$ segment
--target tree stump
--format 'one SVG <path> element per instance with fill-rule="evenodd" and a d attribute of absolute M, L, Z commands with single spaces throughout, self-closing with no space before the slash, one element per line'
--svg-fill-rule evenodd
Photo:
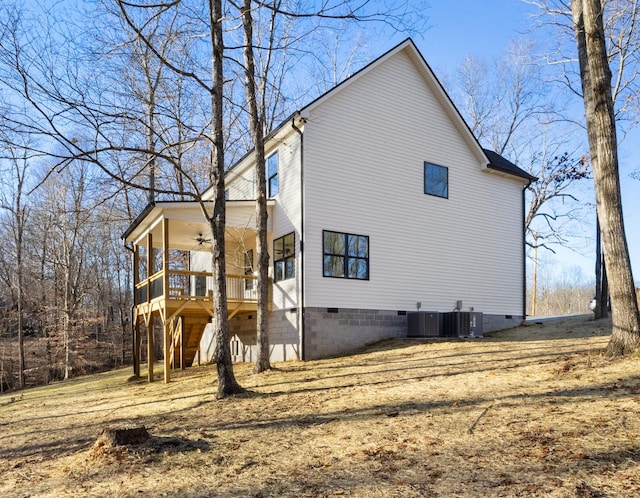
<path fill-rule="evenodd" d="M 126 446 L 142 444 L 149 440 L 150 435 L 144 426 L 141 427 L 125 429 L 104 429 L 99 438 L 103 440 L 106 445 L 115 446 Z"/>

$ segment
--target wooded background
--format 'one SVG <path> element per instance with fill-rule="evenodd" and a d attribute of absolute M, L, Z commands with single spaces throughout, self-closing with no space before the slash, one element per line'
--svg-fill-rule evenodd
<path fill-rule="evenodd" d="M 155 4 L 108 0 L 89 2 L 68 0 L 40 2 L 36 5 L 9 2 L 0 7 L 0 241 L 0 390 L 18 389 L 22 363 L 26 385 L 35 385 L 131 363 L 131 332 L 132 282 L 130 256 L 119 237 L 148 202 L 155 200 L 196 200 L 212 180 L 211 98 L 215 91 L 212 81 L 209 6 L 194 0 Z M 552 45 L 532 43 L 530 36 L 515 40 L 498 60 L 470 56 L 450 75 L 438 75 L 481 144 L 498 152 L 540 179 L 527 189 L 526 239 L 535 271 L 529 273 L 529 304 L 536 295 L 534 315 L 586 313 L 593 294 L 593 278 L 578 273 L 539 279 L 540 253 L 565 245 L 584 252 L 577 244 L 587 219 L 595 220 L 591 170 L 583 120 L 570 103 L 580 102 L 581 90 L 569 1 L 536 1 L 541 16 L 532 20 L 532 29 L 555 34 Z M 264 135 L 288 115 L 327 90 L 382 53 L 379 46 L 369 42 L 399 33 L 416 36 L 428 29 L 428 11 L 412 2 L 354 2 L 347 0 L 313 3 L 304 11 L 296 1 L 223 3 L 224 71 L 223 108 L 224 164 L 228 167 L 253 147 L 256 123 Z M 616 115 L 623 136 L 637 121 L 640 98 L 636 77 L 640 47 L 637 30 L 640 15 L 636 0 L 605 1 L 605 27 Z M 246 22 L 252 23 L 253 76 L 247 73 Z M 251 115 L 245 83 L 251 76 L 259 112 Z"/>

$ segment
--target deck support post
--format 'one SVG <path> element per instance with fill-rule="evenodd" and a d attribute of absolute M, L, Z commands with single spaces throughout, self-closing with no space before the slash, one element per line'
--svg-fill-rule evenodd
<path fill-rule="evenodd" d="M 147 352 L 148 382 L 153 382 L 153 368 L 155 360 L 154 335 L 154 322 L 153 317 L 151 317 L 147 326 L 147 334 L 148 338 L 147 343 Z M 147 278 L 154 274 L 153 263 L 153 255 L 152 235 L 150 231 L 147 235 Z M 147 286 L 147 303 L 151 302 L 151 282 Z"/>
<path fill-rule="evenodd" d="M 179 354 L 180 352 L 180 369 L 183 370 L 186 368 L 184 361 L 184 320 L 183 316 L 178 318 L 179 324 L 180 347 Z"/>
<path fill-rule="evenodd" d="M 133 324 L 133 362 L 134 376 L 140 377 L 140 365 L 141 361 L 140 340 L 141 342 L 140 333 L 140 326 L 137 312 L 138 298 L 138 290 L 137 285 L 140 279 L 139 270 L 139 263 L 140 251 L 138 245 L 133 245 L 133 273 L 134 305 L 135 307 L 131 317 Z"/>
<path fill-rule="evenodd" d="M 171 374 L 171 357 L 170 353 L 171 345 L 171 322 L 165 322 L 163 326 L 164 339 L 163 343 L 164 351 L 164 383 L 169 383 Z"/>
<path fill-rule="evenodd" d="M 140 322 L 137 316 L 134 316 L 134 326 L 133 349 L 134 376 L 140 377 L 141 350 L 140 345 L 141 345 L 140 326 Z"/>
<path fill-rule="evenodd" d="M 169 220 L 165 218 L 162 223 L 162 260 L 163 282 L 163 291 L 165 311 L 165 320 L 163 325 L 164 339 L 163 347 L 164 353 L 164 382 L 169 384 L 171 373 L 171 357 L 170 353 L 172 341 L 171 326 L 172 320 L 168 318 L 168 311 L 166 308 L 166 302 L 169 296 Z"/>

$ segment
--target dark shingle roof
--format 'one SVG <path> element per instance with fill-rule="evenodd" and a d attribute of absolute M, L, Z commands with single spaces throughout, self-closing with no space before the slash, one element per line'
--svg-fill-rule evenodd
<path fill-rule="evenodd" d="M 535 181 L 539 178 L 531 175 L 497 153 L 488 149 L 482 148 L 489 161 L 488 167 L 492 169 L 506 173 L 526 179 L 530 181 Z"/>

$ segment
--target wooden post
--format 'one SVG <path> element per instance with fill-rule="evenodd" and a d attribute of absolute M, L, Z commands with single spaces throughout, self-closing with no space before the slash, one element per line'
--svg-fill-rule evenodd
<path fill-rule="evenodd" d="M 184 329 L 185 325 L 184 321 L 184 317 L 182 317 L 178 320 L 180 320 L 180 366 L 181 370 L 185 370 L 184 357 Z"/>
<path fill-rule="evenodd" d="M 164 338 L 163 344 L 164 352 L 164 382 L 169 384 L 170 380 L 171 368 L 170 356 L 171 334 L 171 320 L 168 321 L 163 324 Z"/>
<path fill-rule="evenodd" d="M 162 246 L 163 295 L 163 306 L 165 309 L 164 317 L 170 316 L 168 312 L 169 284 L 169 220 L 165 218 L 162 225 L 162 233 L 163 237 Z M 171 323 L 172 319 L 165 318 L 163 326 L 164 336 L 163 351 L 164 349 L 164 383 L 170 383 L 171 368 L 170 353 L 172 337 L 171 336 Z"/>
<path fill-rule="evenodd" d="M 140 326 L 139 321 L 137 313 L 135 317 L 134 328 L 134 343 L 133 347 L 134 349 L 133 353 L 134 369 L 134 374 L 136 377 L 140 377 L 140 364 L 141 362 L 140 353 L 141 355 L 140 346 L 141 339 L 140 334 Z"/>
<path fill-rule="evenodd" d="M 148 341 L 147 339 L 147 353 L 148 375 L 148 382 L 153 382 L 153 368 L 155 360 L 154 341 L 154 322 L 153 317 L 151 317 L 147 328 Z M 151 283 L 149 278 L 153 273 L 153 259 L 152 254 L 153 250 L 152 241 L 152 235 L 150 231 L 147 235 L 147 302 L 150 302 L 151 298 Z"/>
<path fill-rule="evenodd" d="M 133 260 L 133 282 L 134 304 L 134 310 L 132 318 L 133 322 L 133 359 L 134 375 L 139 378 L 140 374 L 140 365 L 141 361 L 140 340 L 141 342 L 139 320 L 137 307 L 138 303 L 138 292 L 137 285 L 140 281 L 139 268 L 139 260 L 140 254 L 138 245 L 134 245 Z"/>

